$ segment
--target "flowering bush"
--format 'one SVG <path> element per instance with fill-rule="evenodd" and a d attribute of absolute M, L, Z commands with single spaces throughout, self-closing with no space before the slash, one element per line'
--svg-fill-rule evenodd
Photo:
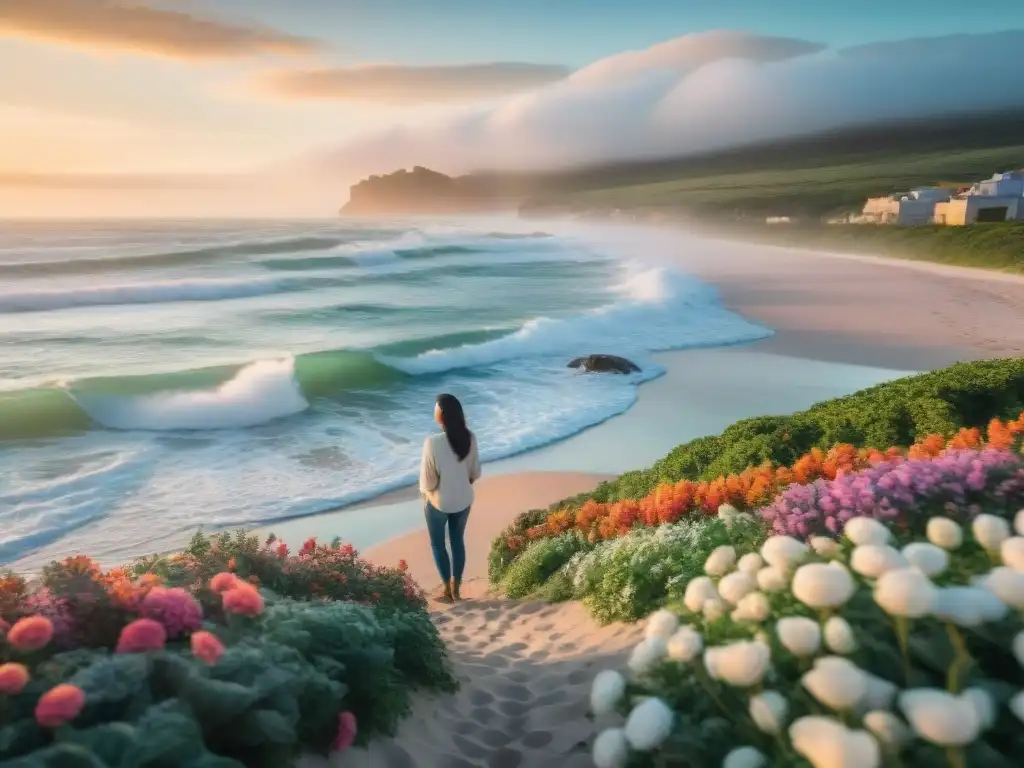
<path fill-rule="evenodd" d="M 1021 459 L 1015 448 L 1024 430 L 1024 418 L 1011 422 L 991 421 L 984 436 L 978 429 L 964 429 L 948 440 L 936 435 L 925 437 L 905 451 L 893 447 L 884 452 L 841 445 L 824 452 L 814 449 L 790 467 L 761 467 L 712 482 L 694 483 L 688 480 L 658 488 L 654 494 L 638 502 L 626 501 L 604 506 L 588 500 L 579 510 L 559 510 L 527 530 L 525 536 L 511 534 L 492 547 L 491 577 L 515 598 L 541 587 L 575 553 L 605 539 L 631 535 L 640 529 L 708 515 L 719 509 L 750 509 L 778 497 L 762 514 L 775 523 L 776 531 L 806 536 L 813 530 L 820 533 L 838 532 L 837 522 L 876 505 L 887 515 L 922 504 L 960 504 L 969 508 L 967 501 L 984 499 L 1013 506 L 1024 500 L 1024 480 L 1017 473 Z M 1002 478 L 999 487 L 990 487 L 992 478 Z M 557 541 L 556 545 L 538 545 L 545 540 Z M 628 552 L 637 539 L 625 545 Z"/>
<path fill-rule="evenodd" d="M 988 424 L 988 441 L 995 447 L 1007 447 L 1024 432 L 1024 358 L 958 364 L 945 369 L 888 382 L 845 397 L 826 401 L 791 416 L 760 417 L 736 422 L 718 436 L 700 438 L 679 446 L 648 470 L 629 472 L 589 493 L 566 500 L 547 510 L 532 510 L 521 515 L 492 543 L 489 564 L 491 582 L 498 584 L 507 568 L 534 538 L 559 536 L 583 520 L 582 530 L 591 539 L 615 537 L 640 524 L 651 525 L 669 523 L 691 514 L 712 513 L 724 502 L 743 510 L 767 503 L 790 482 L 810 482 L 821 477 L 834 478 L 837 471 L 862 468 L 882 458 L 905 453 L 897 446 L 914 446 L 912 450 L 937 451 L 953 435 L 950 447 L 978 447 L 981 428 Z"/>
<path fill-rule="evenodd" d="M 603 731 L 592 746 L 597 767 L 676 765 L 746 768 L 792 766 L 878 768 L 882 766 L 1011 768 L 1024 752 L 1024 512 L 1016 513 L 1013 530 L 1000 509 L 998 514 L 978 513 L 966 530 L 951 516 L 933 516 L 923 527 L 926 534 L 897 548 L 901 531 L 887 518 L 860 516 L 847 519 L 842 538 L 814 537 L 807 543 L 785 535 L 772 535 L 759 547 L 720 546 L 704 562 L 706 575 L 688 581 L 678 607 L 653 613 L 629 660 L 630 680 L 608 669 L 595 677 L 591 703 L 595 714 L 623 713 L 624 725 Z"/>
<path fill-rule="evenodd" d="M 950 449 L 935 457 L 906 459 L 894 457 L 867 469 L 829 479 L 821 478 L 808 485 L 792 484 L 771 504 L 761 510 L 761 515 L 772 524 L 776 533 L 806 537 L 812 534 L 838 534 L 847 520 L 862 515 L 874 516 L 910 528 L 923 519 L 922 511 L 976 514 L 982 504 L 1000 506 L 1003 510 L 1017 509 L 1024 504 L 1024 460 L 1019 450 L 987 447 L 982 450 Z"/>
<path fill-rule="evenodd" d="M 293 557 L 279 541 L 264 543 L 240 534 L 194 539 L 188 553 L 140 561 L 129 567 L 104 571 L 88 558 L 76 557 L 47 567 L 36 586 L 10 574 L 0 582 L 0 760 L 13 768 L 50 764 L 205 766 L 275 766 L 290 764 L 300 752 L 329 753 L 381 732 L 390 733 L 408 709 L 410 689 L 421 686 L 449 691 L 455 686 L 440 639 L 425 610 L 423 598 L 402 569 L 378 569 L 362 561 L 350 547 L 309 543 Z M 330 587 L 302 594 L 302 585 L 322 582 Z"/>

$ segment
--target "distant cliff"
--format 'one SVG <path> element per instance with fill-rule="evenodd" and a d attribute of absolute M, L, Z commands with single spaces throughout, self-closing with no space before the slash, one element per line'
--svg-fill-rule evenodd
<path fill-rule="evenodd" d="M 519 200 L 497 190 L 480 178 L 469 176 L 455 178 L 417 165 L 410 171 L 404 169 L 388 174 L 364 179 L 350 188 L 350 199 L 340 210 L 341 215 L 435 214 L 515 208 Z"/>

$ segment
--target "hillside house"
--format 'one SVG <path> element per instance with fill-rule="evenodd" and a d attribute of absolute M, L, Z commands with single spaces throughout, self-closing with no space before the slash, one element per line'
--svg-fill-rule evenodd
<path fill-rule="evenodd" d="M 901 226 L 909 226 L 930 223 L 933 219 L 937 204 L 950 200 L 954 190 L 940 187 L 924 187 L 912 190 L 908 193 L 868 199 L 862 211 L 861 220 L 871 222 L 893 224 Z"/>
<path fill-rule="evenodd" d="M 938 203 L 935 207 L 934 220 L 936 224 L 951 226 L 964 226 L 975 223 L 1013 221 L 1024 221 L 1024 196 L 1000 196 L 972 194 L 957 197 L 945 202 Z"/>
<path fill-rule="evenodd" d="M 994 174 L 990 179 L 979 182 L 972 187 L 970 194 L 975 195 L 993 197 L 1024 197 L 1024 170 L 1018 170 Z"/>

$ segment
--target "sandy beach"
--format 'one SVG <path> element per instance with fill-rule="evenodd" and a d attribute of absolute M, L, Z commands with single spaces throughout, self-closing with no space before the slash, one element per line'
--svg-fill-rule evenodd
<path fill-rule="evenodd" d="M 486 466 L 467 533 L 467 600 L 451 607 L 433 604 L 433 614 L 463 686 L 456 696 L 418 701 L 413 715 L 402 723 L 397 737 L 334 760 L 336 765 L 375 768 L 445 768 L 591 765 L 588 745 L 605 724 L 587 718 L 590 680 L 603 667 L 621 668 L 643 629 L 635 625 L 596 626 L 581 605 L 510 601 L 488 592 L 485 563 L 491 539 L 521 511 L 546 505 L 591 488 L 607 476 L 649 464 L 681 441 L 720 430 L 739 418 L 766 413 L 784 413 L 888 379 L 965 360 L 1024 354 L 1024 283 L 1022 279 L 917 263 L 829 255 L 729 243 L 712 259 L 695 240 L 681 239 L 680 265 L 719 287 L 727 307 L 777 330 L 773 337 L 747 346 L 667 353 L 659 357 L 667 375 L 641 387 L 637 404 L 626 413 L 556 445 Z M 420 585 L 433 591 L 439 584 L 425 531 L 418 529 L 419 502 L 401 494 L 356 512 L 416 528 L 365 550 L 369 559 L 386 565 L 405 559 Z M 340 513 L 299 522 L 309 532 L 341 527 Z"/>

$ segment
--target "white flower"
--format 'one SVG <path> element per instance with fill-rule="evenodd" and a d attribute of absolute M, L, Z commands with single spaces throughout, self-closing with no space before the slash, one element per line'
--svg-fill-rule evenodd
<path fill-rule="evenodd" d="M 896 685 L 885 679 L 864 670 L 866 681 L 866 690 L 859 704 L 865 711 L 872 710 L 886 710 L 890 708 L 898 690 Z"/>
<path fill-rule="evenodd" d="M 756 584 L 751 575 L 743 571 L 736 571 L 726 575 L 719 581 L 718 588 L 719 593 L 722 598 L 733 605 L 735 605 L 746 595 L 755 589 Z"/>
<path fill-rule="evenodd" d="M 790 726 L 789 733 L 794 750 L 808 760 L 814 768 L 878 768 L 881 763 L 881 754 L 878 744 L 870 734 L 864 731 L 848 729 L 833 718 L 817 716 L 807 716 L 799 719 Z"/>
<path fill-rule="evenodd" d="M 726 521 L 737 516 L 739 514 L 739 510 L 731 504 L 726 503 L 721 505 L 718 507 L 717 514 L 718 518 Z"/>
<path fill-rule="evenodd" d="M 703 638 L 699 633 L 690 627 L 685 626 L 678 629 L 669 640 L 667 646 L 668 655 L 672 660 L 684 663 L 692 661 L 703 650 Z"/>
<path fill-rule="evenodd" d="M 658 747 L 670 734 L 673 726 L 674 714 L 665 702 L 655 697 L 651 697 L 638 704 L 632 711 L 628 717 L 625 726 L 626 739 L 633 748 L 640 751 L 649 751 Z"/>
<path fill-rule="evenodd" d="M 758 571 L 756 576 L 758 585 L 761 590 L 767 592 L 780 591 L 786 588 L 788 584 L 788 578 L 786 572 L 778 568 L 770 566 L 766 566 Z"/>
<path fill-rule="evenodd" d="M 891 535 L 889 529 L 873 517 L 859 516 L 847 521 L 844 528 L 845 535 L 857 546 L 866 545 L 885 545 L 890 541 Z"/>
<path fill-rule="evenodd" d="M 974 537 L 980 545 L 990 552 L 998 552 L 1003 541 L 1011 536 L 1009 523 L 1004 519 L 991 514 L 980 514 L 974 520 L 971 527 Z"/>
<path fill-rule="evenodd" d="M 1024 509 L 1020 509 L 1016 514 L 1014 518 L 1014 529 L 1019 536 L 1024 536 Z"/>
<path fill-rule="evenodd" d="M 1021 631 L 1015 636 L 1012 644 L 1013 652 L 1020 665 L 1024 668 L 1024 631 Z"/>
<path fill-rule="evenodd" d="M 679 625 L 678 617 L 671 611 L 666 609 L 662 609 L 653 613 L 648 619 L 645 628 L 645 637 L 649 638 L 656 637 L 669 638 L 675 631 Z"/>
<path fill-rule="evenodd" d="M 805 556 L 809 550 L 808 546 L 802 542 L 792 537 L 775 535 L 768 538 L 762 546 L 761 555 L 768 564 L 787 572 L 794 564 Z"/>
<path fill-rule="evenodd" d="M 626 688 L 626 680 L 618 671 L 605 669 L 596 675 L 593 682 L 591 692 L 591 708 L 594 714 L 599 715 L 609 714 L 614 711 L 616 706 L 623 696 Z"/>
<path fill-rule="evenodd" d="M 705 666 L 712 677 L 737 687 L 746 688 L 755 685 L 761 681 L 767 670 L 770 659 L 770 650 L 765 644 L 755 641 L 738 641 L 724 646 L 709 648 L 705 651 Z"/>
<path fill-rule="evenodd" d="M 826 646 L 835 653 L 844 655 L 852 653 L 858 648 L 852 627 L 846 620 L 839 616 L 832 616 L 825 624 L 823 633 Z"/>
<path fill-rule="evenodd" d="M 593 745 L 593 761 L 596 768 L 623 768 L 627 763 L 629 756 L 628 744 L 624 730 L 620 728 L 610 728 L 603 731 L 596 738 Z"/>
<path fill-rule="evenodd" d="M 749 553 L 744 555 L 738 560 L 737 568 L 754 576 L 763 566 L 764 562 L 761 556 L 757 553 Z"/>
<path fill-rule="evenodd" d="M 766 620 L 772 611 L 767 597 L 762 592 L 751 592 L 743 597 L 737 604 L 736 610 L 732 613 L 731 617 L 735 622 L 744 621 L 761 622 Z"/>
<path fill-rule="evenodd" d="M 722 768 L 762 768 L 768 764 L 765 756 L 754 747 L 747 746 L 734 749 L 727 754 L 722 763 Z"/>
<path fill-rule="evenodd" d="M 718 592 L 712 580 L 708 576 L 703 576 L 692 579 L 687 585 L 684 595 L 684 603 L 689 611 L 693 613 L 697 613 L 701 611 L 705 602 L 710 599 L 718 598 Z"/>
<path fill-rule="evenodd" d="M 788 710 L 788 703 L 785 697 L 776 691 L 765 691 L 750 698 L 749 713 L 752 719 L 759 729 L 769 734 L 775 734 L 781 731 L 785 724 Z"/>
<path fill-rule="evenodd" d="M 776 625 L 776 632 L 782 645 L 795 656 L 802 657 L 814 655 L 819 650 L 821 643 L 821 632 L 818 623 L 808 618 L 802 617 L 788 617 L 779 620 Z"/>
<path fill-rule="evenodd" d="M 705 562 L 704 571 L 711 576 L 722 576 L 731 570 L 735 564 L 737 556 L 734 548 L 729 545 L 722 545 L 713 550 Z"/>
<path fill-rule="evenodd" d="M 956 550 L 962 545 L 963 535 L 961 528 L 955 521 L 944 517 L 933 517 L 927 522 L 926 535 L 929 541 L 933 544 L 947 550 Z"/>
<path fill-rule="evenodd" d="M 644 639 L 635 646 L 628 660 L 628 666 L 635 674 L 642 675 L 648 672 L 665 659 L 667 652 L 667 643 L 664 638 L 653 637 Z"/>
<path fill-rule="evenodd" d="M 996 719 L 996 705 L 990 693 L 984 689 L 979 687 L 972 687 L 963 691 L 962 696 L 966 697 L 971 703 L 974 708 L 980 723 L 983 730 L 991 727 L 994 723 Z"/>
<path fill-rule="evenodd" d="M 1005 604 L 1018 610 L 1024 609 L 1024 574 L 1006 567 L 998 567 L 989 572 L 983 583 L 983 587 L 993 593 Z"/>
<path fill-rule="evenodd" d="M 877 578 L 887 571 L 908 567 L 908 562 L 899 551 L 889 545 L 866 544 L 855 547 L 852 552 L 850 563 L 852 569 L 863 576 L 870 578 Z"/>
<path fill-rule="evenodd" d="M 803 685 L 818 701 L 835 710 L 844 710 L 853 708 L 863 697 L 867 688 L 867 678 L 861 669 L 845 658 L 833 656 L 817 658 L 813 668 L 802 677 L 801 681 Z"/>
<path fill-rule="evenodd" d="M 913 568 L 886 571 L 877 581 L 874 591 L 875 602 L 890 615 L 917 618 L 925 615 L 931 611 L 935 598 L 936 590 L 933 584 L 923 573 Z"/>
<path fill-rule="evenodd" d="M 1008 608 L 995 594 L 980 586 L 965 587 L 955 586 L 936 590 L 932 608 L 933 615 L 942 620 L 951 622 L 963 627 L 975 627 L 987 622 L 999 621 L 1007 614 Z"/>
<path fill-rule="evenodd" d="M 846 603 L 853 594 L 855 587 L 852 577 L 846 569 L 835 563 L 826 564 L 812 563 L 799 567 L 793 577 L 792 592 L 799 601 L 812 608 L 834 608 Z"/>
<path fill-rule="evenodd" d="M 1001 559 L 1005 565 L 1017 571 L 1024 571 L 1024 537 L 1020 536 L 1014 536 L 1004 540 L 1000 549 Z"/>
<path fill-rule="evenodd" d="M 718 598 L 706 600 L 703 606 L 702 611 L 704 619 L 707 623 L 713 623 L 723 616 L 725 612 L 725 602 Z"/>
<path fill-rule="evenodd" d="M 1020 691 L 1011 698 L 1008 703 L 1009 708 L 1020 721 L 1024 722 L 1024 691 Z"/>
<path fill-rule="evenodd" d="M 899 748 L 913 737 L 910 730 L 902 720 L 891 712 L 883 710 L 873 710 L 864 715 L 863 724 L 876 738 L 884 744 Z"/>
<path fill-rule="evenodd" d="M 839 543 L 833 539 L 825 536 L 811 536 L 809 540 L 810 545 L 817 554 L 823 557 L 830 558 L 838 556 L 841 551 Z"/>
<path fill-rule="evenodd" d="M 977 736 L 982 726 L 976 709 L 969 697 L 953 695 L 942 690 L 934 689 L 914 689 L 905 691 L 899 695 L 899 707 L 916 734 L 923 739 L 943 747 L 962 746 L 972 742 Z"/>
<path fill-rule="evenodd" d="M 946 550 L 930 543 L 922 542 L 915 542 L 907 545 L 902 549 L 901 553 L 908 563 L 930 577 L 940 574 L 947 569 L 949 562 L 949 556 Z"/>

